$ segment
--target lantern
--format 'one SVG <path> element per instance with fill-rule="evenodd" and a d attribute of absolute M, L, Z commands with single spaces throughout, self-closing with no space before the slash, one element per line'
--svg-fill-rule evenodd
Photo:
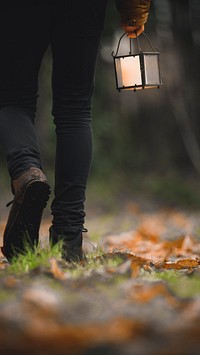
<path fill-rule="evenodd" d="M 141 50 L 139 39 L 137 35 L 135 39 L 129 37 L 130 45 L 130 49 L 128 54 L 118 55 L 122 38 L 128 33 L 124 33 L 120 38 L 118 44 L 116 54 L 112 53 L 114 61 L 115 74 L 116 78 L 116 87 L 118 91 L 125 90 L 134 90 L 152 88 L 159 88 L 162 84 L 160 73 L 159 57 L 160 53 L 159 51 L 154 49 L 148 36 L 144 33 L 141 34 L 147 39 L 152 51 L 145 52 Z M 133 45 L 134 41 L 137 49 L 135 53 L 133 50 Z"/>

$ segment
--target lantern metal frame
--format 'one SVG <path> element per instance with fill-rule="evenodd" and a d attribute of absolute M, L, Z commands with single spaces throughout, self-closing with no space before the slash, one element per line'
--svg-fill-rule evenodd
<path fill-rule="evenodd" d="M 149 51 L 142 51 L 140 44 L 139 38 L 136 32 L 136 38 L 130 38 L 129 41 L 129 45 L 130 49 L 128 54 L 120 55 L 118 55 L 120 47 L 121 42 L 124 37 L 124 36 L 128 34 L 125 32 L 120 38 L 117 46 L 116 53 L 112 52 L 112 56 L 114 61 L 114 67 L 116 83 L 116 88 L 119 92 L 122 90 L 130 90 L 137 91 L 137 89 L 154 88 L 159 88 L 163 84 L 162 81 L 160 70 L 160 63 L 159 58 L 160 54 L 159 50 L 154 48 L 151 42 L 149 37 L 143 32 L 142 34 L 147 40 L 153 52 Z M 136 85 L 126 86 L 120 86 L 119 83 L 118 77 L 117 60 L 126 58 L 129 57 L 138 57 L 140 62 L 141 84 L 142 85 L 134 84 Z M 149 84 L 146 80 L 145 60 L 145 56 L 155 56 L 157 59 L 157 67 L 159 80 L 155 83 L 151 83 Z M 137 46 L 137 52 L 133 53 L 133 42 L 136 42 Z"/>

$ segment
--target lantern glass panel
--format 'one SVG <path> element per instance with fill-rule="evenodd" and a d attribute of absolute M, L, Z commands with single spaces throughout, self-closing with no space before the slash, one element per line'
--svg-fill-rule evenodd
<path fill-rule="evenodd" d="M 142 80 L 140 66 L 140 60 L 139 55 L 137 56 L 131 56 L 116 58 L 116 67 L 118 79 L 118 87 L 131 87 L 137 85 L 142 85 Z"/>
<path fill-rule="evenodd" d="M 144 54 L 144 59 L 145 77 L 145 84 L 148 85 L 160 85 L 160 75 L 159 68 L 158 55 L 154 54 Z"/>

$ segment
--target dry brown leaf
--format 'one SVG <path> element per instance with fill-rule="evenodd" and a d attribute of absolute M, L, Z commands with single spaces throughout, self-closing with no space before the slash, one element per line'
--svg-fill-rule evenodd
<path fill-rule="evenodd" d="M 137 231 L 137 235 L 136 233 L 135 239 L 139 239 L 151 241 L 153 243 L 154 243 L 158 242 L 159 238 L 159 235 L 155 232 L 157 231 L 152 231 L 147 229 L 145 226 L 141 226 Z"/>
<path fill-rule="evenodd" d="M 6 260 L 3 259 L 3 255 L 0 253 L 0 257 L 1 259 L 1 254 L 2 256 L 2 260 L 0 260 L 0 270 L 3 270 L 7 268 L 9 264 Z"/>
<path fill-rule="evenodd" d="M 159 270 L 160 269 L 172 269 L 177 270 L 190 269 L 197 268 L 200 264 L 200 259 L 195 259 L 190 258 L 186 259 L 181 259 L 174 262 L 167 261 L 163 261 L 154 263 L 154 267 Z"/>
<path fill-rule="evenodd" d="M 190 269 L 197 268 L 200 264 L 200 260 L 190 259 L 183 259 L 175 262 L 166 262 L 164 268 L 167 269 L 175 269 L 175 270 Z"/>
<path fill-rule="evenodd" d="M 55 258 L 51 258 L 50 261 L 50 271 L 56 279 L 63 280 L 67 277 L 66 276 L 64 272 L 59 268 L 57 261 Z"/>
<path fill-rule="evenodd" d="M 27 328 L 27 332 L 26 337 L 33 341 L 37 341 L 37 344 L 40 349 L 44 347 L 45 349 L 49 348 L 58 350 L 66 348 L 70 353 L 76 353 L 76 351 L 80 351 L 92 344 L 111 343 L 119 344 L 133 339 L 145 332 L 146 325 L 132 319 L 121 318 L 117 318 L 102 324 L 65 325 L 53 324 L 48 327 L 44 323 L 44 329 L 34 327 L 30 324 Z"/>
<path fill-rule="evenodd" d="M 163 297 L 167 300 L 169 304 L 173 306 L 177 306 L 179 302 L 179 301 L 169 290 L 166 285 L 162 282 L 156 282 L 152 284 L 138 285 L 134 286 L 129 294 L 129 298 L 139 303 L 146 303 L 152 301 L 154 298 L 159 297 Z"/>
<path fill-rule="evenodd" d="M 4 278 L 4 283 L 5 287 L 9 288 L 13 289 L 11 288 L 16 288 L 18 286 L 19 282 L 14 276 L 8 276 L 8 278 L 7 276 L 5 280 Z"/>
<path fill-rule="evenodd" d="M 187 219 L 185 214 L 179 211 L 173 210 L 172 210 L 170 214 L 170 218 L 171 222 L 172 223 L 178 227 L 182 227 L 185 228 L 187 227 L 189 223 L 188 219 Z"/>
<path fill-rule="evenodd" d="M 171 252 L 175 250 L 176 249 L 180 249 L 182 248 L 185 237 L 184 236 L 180 236 L 179 238 L 175 240 L 165 241 L 161 243 L 161 248 L 166 251 L 167 250 L 171 251 Z"/>
<path fill-rule="evenodd" d="M 141 268 L 148 270 L 150 269 L 150 260 L 134 255 L 133 254 L 131 258 L 132 260 L 131 267 L 132 271 L 132 275 L 131 276 L 135 278 L 139 275 L 139 272 Z"/>

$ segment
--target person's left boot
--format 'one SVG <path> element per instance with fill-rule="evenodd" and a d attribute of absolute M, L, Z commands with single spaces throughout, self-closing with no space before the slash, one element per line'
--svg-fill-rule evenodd
<path fill-rule="evenodd" d="M 10 261 L 12 260 L 13 256 L 26 251 L 27 246 L 33 247 L 38 244 L 39 236 L 39 231 L 43 210 L 45 208 L 50 195 L 50 187 L 44 174 L 39 168 L 32 167 L 20 175 L 18 179 L 12 181 L 12 190 L 14 194 L 14 198 L 5 229 L 3 239 L 3 246 L 1 249 L 4 256 Z"/>
<path fill-rule="evenodd" d="M 83 240 L 83 232 L 86 232 L 87 230 L 83 228 L 73 227 L 59 227 L 51 226 L 49 230 L 50 234 L 49 237 L 51 246 L 57 244 L 60 240 L 62 243 L 62 257 L 65 261 L 72 262 L 79 262 L 86 259 L 82 246 Z"/>

